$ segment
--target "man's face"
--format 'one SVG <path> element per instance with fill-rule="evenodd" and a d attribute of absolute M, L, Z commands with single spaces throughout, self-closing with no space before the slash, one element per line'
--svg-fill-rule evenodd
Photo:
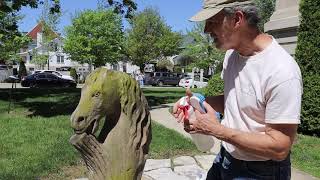
<path fill-rule="evenodd" d="M 214 39 L 215 46 L 219 49 L 224 50 L 232 49 L 234 46 L 235 42 L 233 36 L 233 27 L 232 25 L 233 21 L 232 17 L 227 17 L 223 11 L 220 11 L 219 13 L 207 20 L 206 21 L 204 32 L 211 35 L 210 36 Z"/>

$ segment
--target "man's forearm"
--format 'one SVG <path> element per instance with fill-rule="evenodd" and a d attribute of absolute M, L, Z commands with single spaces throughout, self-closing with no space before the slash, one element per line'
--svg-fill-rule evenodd
<path fill-rule="evenodd" d="M 206 102 L 216 111 L 222 113 L 224 113 L 224 95 L 221 95 L 217 96 L 210 96 L 206 97 Z"/>
<path fill-rule="evenodd" d="M 269 130 L 266 130 L 265 134 L 250 132 L 252 133 L 245 132 L 238 130 L 233 129 L 222 126 L 219 133 L 213 135 L 222 140 L 248 152 L 268 158 L 275 160 L 283 160 L 288 154 L 290 150 L 294 137 L 295 132 L 294 131 L 294 127 L 291 133 L 285 133 L 273 129 Z"/>

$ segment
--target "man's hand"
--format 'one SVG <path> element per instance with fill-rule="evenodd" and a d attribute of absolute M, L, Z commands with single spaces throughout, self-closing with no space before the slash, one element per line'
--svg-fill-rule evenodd
<path fill-rule="evenodd" d="M 216 116 L 216 112 L 208 103 L 204 102 L 203 104 L 205 108 L 207 111 L 207 113 L 201 113 L 197 110 L 195 110 L 195 112 L 196 120 L 194 121 L 188 122 L 188 124 L 185 124 L 185 130 L 190 133 L 199 133 L 203 134 L 216 136 L 216 135 L 220 134 L 223 128 L 223 127 L 219 122 L 219 121 Z"/>
<path fill-rule="evenodd" d="M 181 99 L 177 101 L 174 105 L 172 111 L 173 116 L 175 117 L 178 123 L 180 123 L 184 121 L 185 120 L 185 116 L 183 110 L 179 108 Z"/>
<path fill-rule="evenodd" d="M 177 119 L 178 123 L 185 122 L 183 121 L 188 121 L 185 116 L 183 110 L 182 110 L 179 108 L 181 99 L 177 101 L 174 105 L 172 111 L 173 116 Z M 186 92 L 186 99 L 189 104 L 189 99 L 192 95 L 192 93 L 189 87 L 188 89 L 187 87 Z"/>

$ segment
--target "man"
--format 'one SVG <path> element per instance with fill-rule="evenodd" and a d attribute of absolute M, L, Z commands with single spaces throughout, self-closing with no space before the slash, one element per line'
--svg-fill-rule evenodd
<path fill-rule="evenodd" d="M 300 116 L 302 85 L 301 73 L 297 64 L 291 56 L 270 36 L 259 31 L 258 26 L 259 18 L 257 9 L 252 2 L 241 0 L 205 0 L 203 9 L 190 20 L 195 21 L 205 21 L 205 33 L 209 34 L 214 40 L 216 47 L 223 50 L 227 50 L 221 75 L 224 81 L 224 94 L 220 96 L 207 97 L 204 105 L 207 111 L 204 115 L 196 110 L 196 121 L 190 122 L 184 121 L 186 131 L 193 133 L 200 133 L 215 136 L 222 141 L 222 147 L 207 175 L 207 179 L 290 179 L 291 173 L 290 150 L 296 135 L 297 127 L 300 122 Z M 184 118 L 184 114 L 178 107 L 179 101 L 174 105 L 173 113 L 180 123 Z M 220 125 L 215 115 L 216 111 L 223 112 L 224 117 Z"/>

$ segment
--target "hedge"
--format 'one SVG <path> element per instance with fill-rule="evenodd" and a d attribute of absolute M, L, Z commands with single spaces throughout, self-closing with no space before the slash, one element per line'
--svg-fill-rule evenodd
<path fill-rule="evenodd" d="M 299 127 L 299 132 L 304 134 L 320 136 L 320 97 L 319 99 L 320 91 L 320 62 L 319 64 L 320 58 L 320 1 L 316 0 L 301 0 L 300 5 L 300 24 L 298 32 L 298 42 L 296 50 L 295 58 L 299 65 L 301 69 L 303 77 L 304 91 L 302 102 L 302 112 L 301 119 L 302 123 Z"/>
<path fill-rule="evenodd" d="M 208 84 L 204 90 L 205 97 L 206 96 L 214 96 L 223 94 L 224 88 L 224 83 L 220 76 L 220 73 L 216 73 L 218 74 L 213 75 L 209 81 L 208 80 Z"/>

